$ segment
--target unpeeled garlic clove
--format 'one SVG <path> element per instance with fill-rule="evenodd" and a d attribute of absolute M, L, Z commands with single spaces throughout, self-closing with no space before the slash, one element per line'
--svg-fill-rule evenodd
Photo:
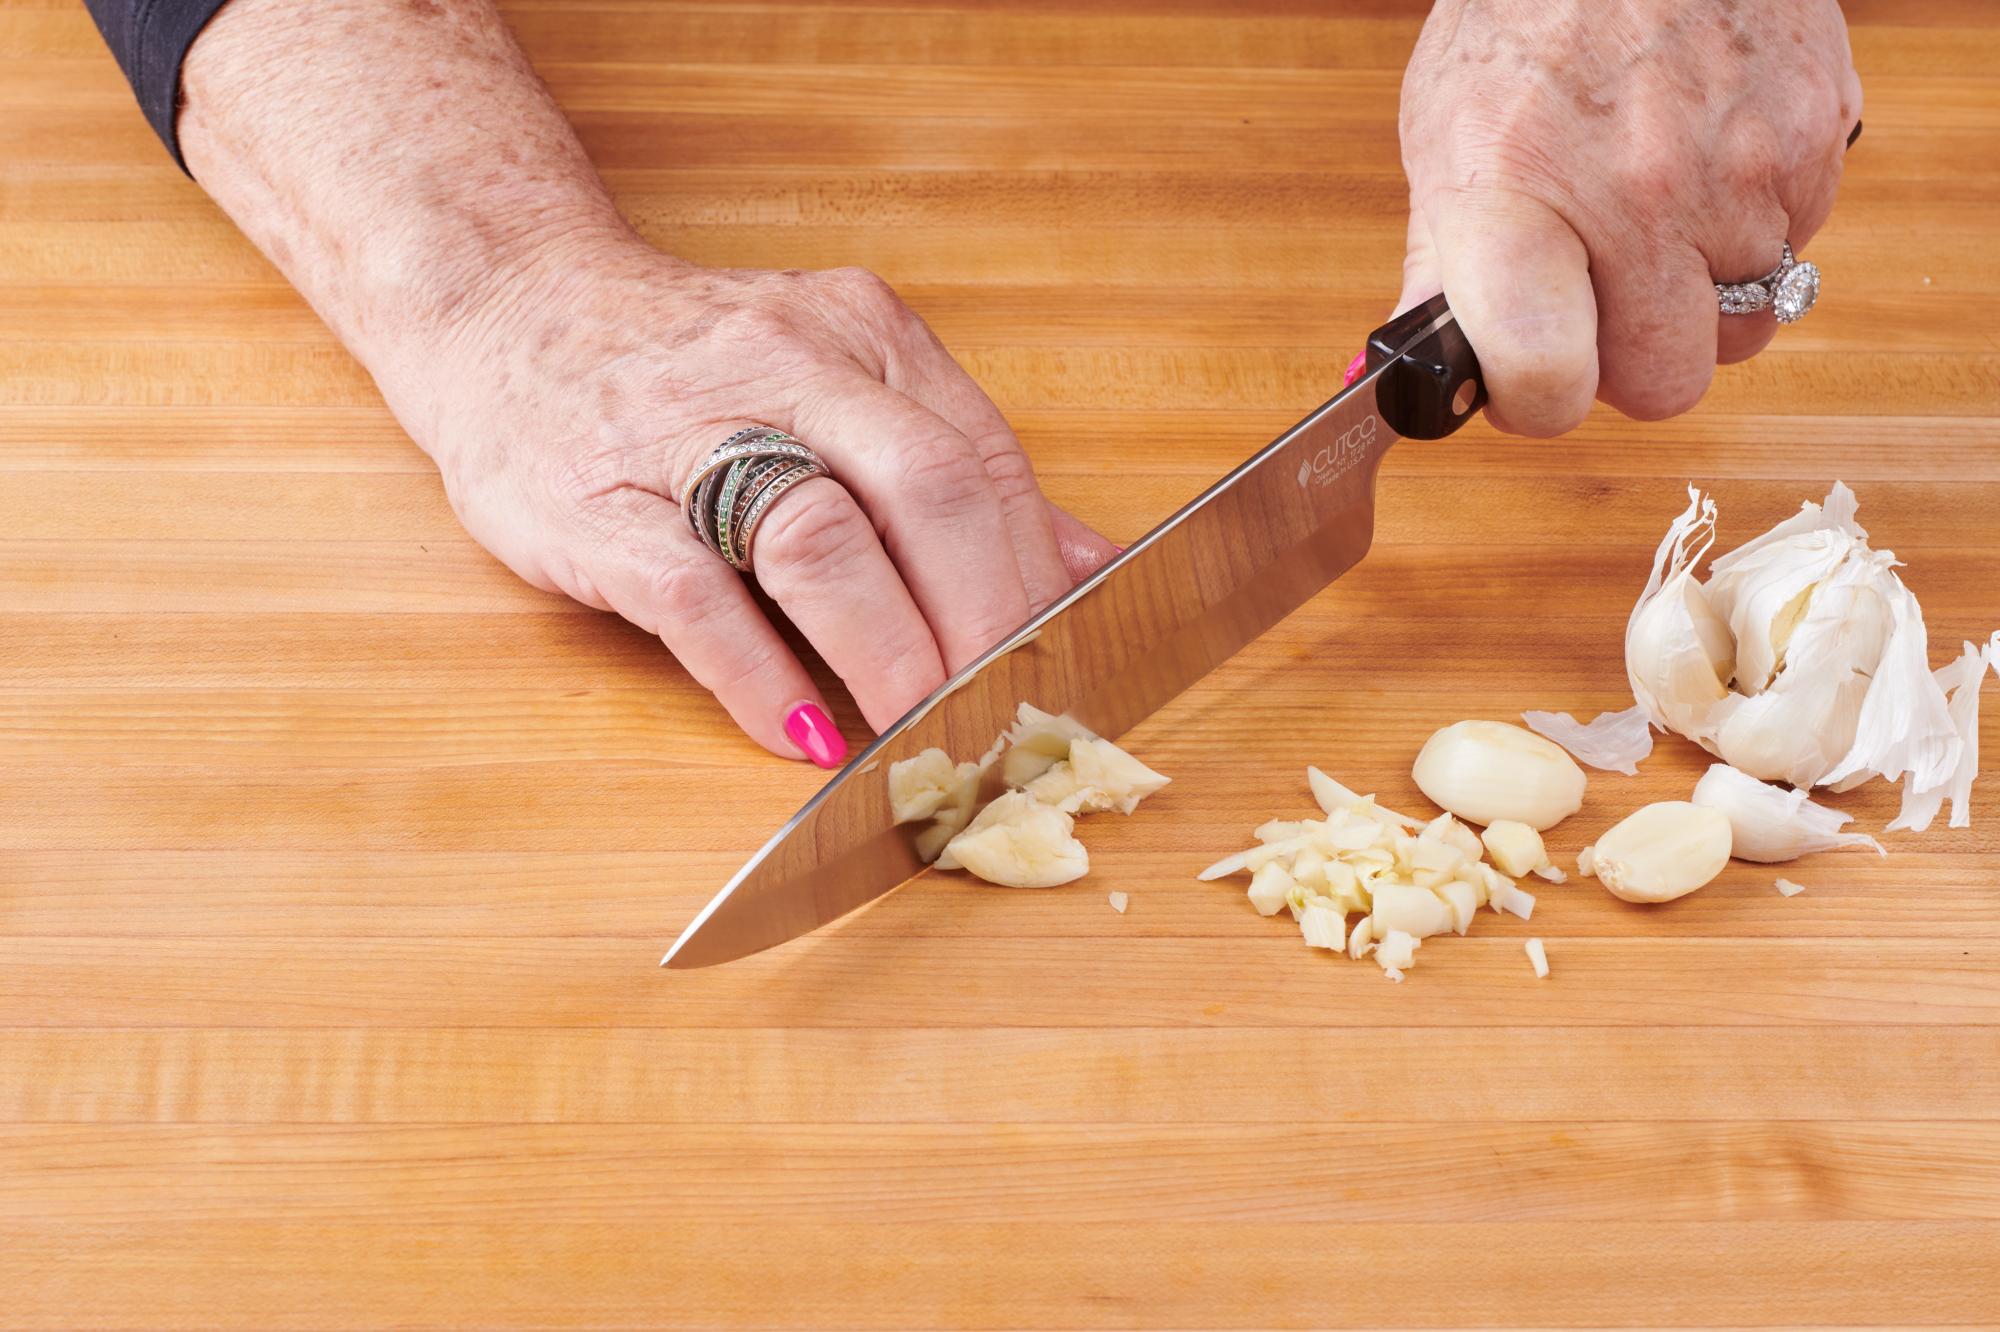
<path fill-rule="evenodd" d="M 1584 770 L 1558 745 L 1521 727 L 1493 721 L 1471 720 L 1450 725 L 1433 734 L 1420 751 L 1412 772 L 1417 785 L 1436 805 L 1471 822 L 1485 825 L 1504 820 L 1517 821 L 1539 831 L 1553 826 L 1581 807 L 1586 785 Z"/>
<path fill-rule="evenodd" d="M 1720 811 L 1685 801 L 1667 801 L 1644 806 L 1606 832 L 1594 843 L 1591 860 L 1595 876 L 1615 896 L 1634 903 L 1662 903 L 1688 894 L 1713 881 L 1727 864 L 1733 847 L 1730 820 Z"/>
<path fill-rule="evenodd" d="M 1839 831 L 1853 816 L 1811 801 L 1803 791 L 1789 791 L 1767 784 L 1728 765 L 1712 764 L 1694 788 L 1692 802 L 1724 813 L 1732 828 L 1732 856 L 1764 864 L 1788 861 L 1813 852 L 1863 846 L 1887 854 L 1873 836 Z"/>

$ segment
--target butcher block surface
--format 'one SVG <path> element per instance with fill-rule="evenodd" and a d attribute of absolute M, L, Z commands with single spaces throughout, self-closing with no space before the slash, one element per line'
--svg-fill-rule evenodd
<path fill-rule="evenodd" d="M 1885 836 L 1890 851 L 1748 867 L 1669 907 L 1626 907 L 1590 883 L 1542 886 L 1532 923 L 1482 914 L 1471 937 L 1433 940 L 1406 981 L 1303 947 L 1295 927 L 1192 875 L 1270 816 L 1308 813 L 1307 763 L 1418 809 L 1408 764 L 1431 729 L 1465 717 L 1623 708 L 1622 625 L 1688 481 L 1712 491 L 1733 544 L 1845 480 L 1928 610 L 1934 665 L 2000 625 L 2000 9 L 1972 0 L 1848 4 L 1868 101 L 1837 214 L 1808 250 L 1827 275 L 1820 308 L 1678 421 L 1641 425 L 1603 411 L 1562 441 L 1515 442 L 1484 426 L 1389 454 L 1368 560 L 1129 739 L 1173 784 L 1133 817 L 1090 820 L 1091 877 L 1040 893 L 928 875 L 815 937 L 709 972 L 656 968 L 675 932 L 823 777 L 755 749 L 642 631 L 522 585 L 460 532 L 433 471 L 335 340 L 161 151 L 75 0 L 0 5 L 0 1326 L 22 1329 L 713 1326 L 1894 1325 L 2000 1323 L 2000 697 L 1990 679 L 1973 828 Z M 1395 95 L 1422 7 L 1399 0 L 515 3 L 508 15 L 630 215 L 663 248 L 717 265 L 874 267 L 898 287 L 1015 421 L 1050 494 L 1117 540 L 1131 540 L 1324 397 L 1394 297 L 1404 228 Z M 1550 835 L 1564 860 L 1632 807 L 1687 794 L 1706 757 L 1668 738 L 1636 778 L 1594 773 L 1585 809 Z M 1880 785 L 1837 800 L 1877 832 L 1896 806 Z M 1537 981 L 1522 948 L 1544 938 L 1553 975 Z"/>

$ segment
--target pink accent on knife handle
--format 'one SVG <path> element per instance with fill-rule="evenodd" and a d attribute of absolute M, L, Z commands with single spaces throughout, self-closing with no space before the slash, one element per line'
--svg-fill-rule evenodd
<path fill-rule="evenodd" d="M 1367 352 L 1365 348 L 1356 355 L 1346 368 L 1343 381 L 1343 387 L 1352 385 L 1366 370 Z"/>
<path fill-rule="evenodd" d="M 828 716 L 817 704 L 801 702 L 785 717 L 784 726 L 785 734 L 814 764 L 823 769 L 834 769 L 841 765 L 848 752 L 844 738 Z"/>

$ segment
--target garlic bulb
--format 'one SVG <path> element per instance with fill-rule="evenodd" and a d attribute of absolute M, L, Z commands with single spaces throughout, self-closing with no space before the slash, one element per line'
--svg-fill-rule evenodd
<path fill-rule="evenodd" d="M 1539 831 L 1553 826 L 1581 807 L 1586 784 L 1584 772 L 1561 746 L 1516 725 L 1475 719 L 1457 723 L 1435 732 L 1421 749 L 1412 772 L 1417 785 L 1435 804 L 1473 823 L 1485 825 L 1504 820 L 1517 821 Z"/>
<path fill-rule="evenodd" d="M 1606 832 L 1593 845 L 1591 859 L 1594 875 L 1615 896 L 1634 903 L 1654 903 L 1672 900 L 1697 890 L 1716 878 L 1727 864 L 1733 847 L 1730 820 L 1719 811 L 1689 802 L 1671 801 L 1644 806 Z"/>
<path fill-rule="evenodd" d="M 1698 782 L 1691 798 L 1695 804 L 1718 810 L 1728 819 L 1732 832 L 1732 855 L 1737 859 L 1766 863 L 1785 862 L 1813 852 L 1852 847 L 1867 847 L 1886 855 L 1878 841 L 1864 834 L 1839 831 L 1853 816 L 1812 802 L 1804 792 L 1784 790 L 1760 781 L 1726 764 L 1713 764 Z"/>
<path fill-rule="evenodd" d="M 1958 821 L 1976 769 L 1976 715 L 1980 669 L 1959 662 L 1934 676 L 1927 664 L 1927 632 L 1917 600 L 1897 575 L 1894 555 L 1869 548 L 1852 490 L 1837 482 L 1823 504 L 1804 504 L 1798 514 L 1712 562 L 1704 584 L 1693 573 L 1714 540 L 1715 505 L 1691 486 L 1689 506 L 1671 526 L 1658 549 L 1648 583 L 1627 623 L 1626 666 L 1635 697 L 1653 724 L 1683 734 L 1752 778 L 1846 790 L 1875 776 L 1904 781 L 1905 811 L 1895 826 L 1923 828 L 1950 793 Z M 1969 654 L 1990 666 L 1995 648 Z"/>

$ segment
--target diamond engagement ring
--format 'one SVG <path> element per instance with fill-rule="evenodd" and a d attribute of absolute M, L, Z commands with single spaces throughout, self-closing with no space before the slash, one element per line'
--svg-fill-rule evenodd
<path fill-rule="evenodd" d="M 1769 275 L 1749 282 L 1715 284 L 1721 312 L 1725 314 L 1750 314 L 1770 307 L 1780 323 L 1789 324 L 1800 320 L 1815 304 L 1821 285 L 1820 271 L 1814 263 L 1798 261 L 1788 240 L 1784 245 L 1780 263 Z"/>
<path fill-rule="evenodd" d="M 807 480 L 832 474 L 822 458 L 783 431 L 759 426 L 740 430 L 719 445 L 695 471 L 681 491 L 681 507 L 698 539 L 740 572 L 750 572 L 754 532 L 772 505 L 785 493 Z"/>

